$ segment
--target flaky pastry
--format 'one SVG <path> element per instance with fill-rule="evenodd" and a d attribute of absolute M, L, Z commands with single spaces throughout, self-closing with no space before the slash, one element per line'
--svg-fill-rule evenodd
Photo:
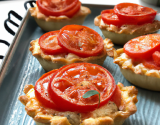
<path fill-rule="evenodd" d="M 150 69 L 146 68 L 142 63 L 137 63 L 135 64 L 133 63 L 131 58 L 124 53 L 123 49 L 118 49 L 114 54 L 114 63 L 118 64 L 122 73 L 127 80 L 132 83 L 143 88 L 156 91 L 160 91 L 160 70 Z"/>
<path fill-rule="evenodd" d="M 154 33 L 160 29 L 160 21 L 156 20 L 155 19 L 153 23 L 148 23 L 141 25 L 123 25 L 119 27 L 111 24 L 109 25 L 104 23 L 101 17 L 101 15 L 100 15 L 96 17 L 95 16 L 94 23 L 94 24 L 100 28 L 102 32 L 105 37 L 111 39 L 113 43 L 117 44 L 121 44 L 122 45 L 129 41 L 129 40 L 139 36 L 143 36 L 142 35 Z"/>
<path fill-rule="evenodd" d="M 88 57 L 86 58 L 82 58 L 72 53 L 67 53 L 69 54 L 64 53 L 56 55 L 47 55 L 44 53 L 43 52 L 40 48 L 39 44 L 38 43 L 38 39 L 34 40 L 29 44 L 31 45 L 30 50 L 31 51 L 33 56 L 37 58 L 37 59 L 40 63 L 44 70 L 49 71 L 53 69 L 56 69 L 62 67 L 63 65 L 67 65 L 72 63 L 83 62 L 93 63 L 94 64 L 103 65 L 104 60 L 106 59 L 107 55 L 112 56 L 113 56 L 114 48 L 113 49 L 113 44 L 110 39 L 106 39 L 102 41 L 104 41 L 104 49 L 102 53 L 100 54 L 102 55 Z"/>
<path fill-rule="evenodd" d="M 25 105 L 25 109 L 28 115 L 33 118 L 34 121 L 36 121 L 37 125 L 105 125 L 122 125 L 125 120 L 126 119 L 137 111 L 136 104 L 138 100 L 137 99 L 138 90 L 133 86 L 124 87 L 122 83 L 118 83 L 118 87 L 120 88 L 121 92 L 122 99 L 121 100 L 121 104 L 118 108 L 114 103 L 110 101 L 105 105 L 94 111 L 87 113 L 69 112 L 71 111 L 62 112 L 47 108 L 42 105 L 38 101 L 35 97 L 34 92 L 34 86 L 32 85 L 26 85 L 24 89 L 24 93 L 26 94 L 19 97 L 19 100 Z"/>
<path fill-rule="evenodd" d="M 86 7 L 82 6 L 81 7 L 78 13 L 73 16 L 72 18 L 68 18 L 67 16 L 58 16 L 60 17 L 52 16 L 46 16 L 40 12 L 37 6 L 34 7 L 29 9 L 30 12 L 32 17 L 34 17 L 34 18 L 37 23 L 44 31 L 48 31 L 59 30 L 66 25 L 73 24 L 77 24 L 82 25 L 87 15 L 91 13 L 90 9 Z"/>

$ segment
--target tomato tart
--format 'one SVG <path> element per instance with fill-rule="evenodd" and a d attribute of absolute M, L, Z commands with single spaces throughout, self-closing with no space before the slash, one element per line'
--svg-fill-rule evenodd
<path fill-rule="evenodd" d="M 49 31 L 60 30 L 63 26 L 67 25 L 74 24 L 82 25 L 87 15 L 91 13 L 90 9 L 86 7 L 82 6 L 81 7 L 81 2 L 78 0 L 37 0 L 36 2 L 36 6 L 31 8 L 30 9 L 31 16 L 34 17 L 34 18 L 37 23 L 41 28 L 41 29 L 45 31 Z"/>
<path fill-rule="evenodd" d="M 29 44 L 31 44 L 30 51 L 31 51 L 33 56 L 36 57 L 42 66 L 46 71 L 49 71 L 53 69 L 60 68 L 61 66 L 73 63 L 81 62 L 85 62 L 97 64 L 102 65 L 107 56 L 113 56 L 114 52 L 113 43 L 108 39 L 103 40 L 103 39 L 97 32 L 90 28 L 85 26 L 79 25 L 66 25 L 68 26 L 64 26 L 61 30 L 48 32 L 42 35 L 39 39 L 34 40 Z"/>
<path fill-rule="evenodd" d="M 138 90 L 133 86 L 124 87 L 122 83 L 118 83 L 118 85 L 116 85 L 113 77 L 107 69 L 96 64 L 86 63 L 74 63 L 51 71 L 45 74 L 40 77 L 35 84 L 35 86 L 31 85 L 26 85 L 24 89 L 25 95 L 20 96 L 19 99 L 25 106 L 25 109 L 28 115 L 32 117 L 36 122 L 37 124 L 50 125 L 107 125 L 122 125 L 125 120 L 126 119 L 137 111 L 136 104 L 138 100 L 137 99 Z"/>
<path fill-rule="evenodd" d="M 100 28 L 102 32 L 105 37 L 111 39 L 113 43 L 122 45 L 129 41 L 131 39 L 139 36 L 153 33 L 157 32 L 160 28 L 160 21 L 154 19 L 157 13 L 154 9 L 147 7 L 142 6 L 134 3 L 118 3 L 114 8 L 114 9 L 103 10 L 99 16 L 95 17 L 94 22 L 94 24 Z"/>
<path fill-rule="evenodd" d="M 116 52 L 114 55 L 114 63 L 118 64 L 122 73 L 127 80 L 132 83 L 138 86 L 149 90 L 160 91 L 160 34 L 148 34 L 150 35 L 146 35 L 135 38 L 129 41 L 125 44 L 123 48 L 116 50 Z"/>

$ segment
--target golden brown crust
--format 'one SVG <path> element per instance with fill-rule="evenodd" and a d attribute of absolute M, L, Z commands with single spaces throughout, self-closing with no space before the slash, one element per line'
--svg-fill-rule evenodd
<path fill-rule="evenodd" d="M 39 44 L 38 43 L 38 38 L 37 40 L 33 40 L 30 44 L 31 45 L 30 50 L 31 51 L 33 56 L 36 57 L 42 66 L 46 71 L 50 71 L 50 70 L 59 68 L 63 66 L 63 65 L 67 65 L 72 63 L 83 62 L 93 63 L 96 64 L 103 65 L 104 60 L 106 59 L 107 55 L 112 56 L 113 56 L 113 50 L 114 52 L 113 44 L 110 39 L 105 39 L 104 42 L 104 50 L 102 54 L 98 56 L 94 56 L 85 58 L 81 58 L 74 54 L 70 53 L 66 55 L 65 53 L 58 55 L 48 55 L 44 54 L 40 48 Z"/>
<path fill-rule="evenodd" d="M 145 67 L 142 63 L 139 63 L 133 64 L 132 59 L 126 55 L 123 51 L 123 49 L 119 49 L 115 51 L 114 56 L 114 63 L 118 64 L 122 73 L 127 80 L 134 84 L 143 88 L 156 91 L 160 91 L 160 70 L 149 69 Z"/>
<path fill-rule="evenodd" d="M 31 87 L 30 91 L 25 95 L 19 97 L 19 100 L 25 105 L 25 109 L 28 115 L 32 117 L 36 122 L 40 123 L 44 123 L 44 125 L 48 125 L 46 124 L 53 125 L 77 125 L 118 125 L 122 125 L 125 120 L 126 119 L 137 111 L 136 105 L 134 105 L 138 102 L 137 97 L 138 91 L 134 86 L 124 87 L 122 83 L 118 83 L 118 87 L 120 88 L 122 97 L 122 102 L 119 108 L 119 111 L 114 112 L 109 115 L 105 116 L 96 117 L 92 117 L 81 120 L 81 113 L 73 112 L 59 112 L 52 109 L 49 109 L 43 106 L 37 101 L 35 97 L 28 96 L 32 93 L 29 92 L 34 92 L 34 89 Z M 28 102 L 24 104 L 23 102 Z"/>
<path fill-rule="evenodd" d="M 101 18 L 101 15 L 100 15 L 96 17 L 95 16 L 94 23 L 94 24 L 100 28 L 102 32 L 105 37 L 111 39 L 113 43 L 120 44 L 124 44 L 131 39 L 132 39 L 139 36 L 147 34 L 153 33 L 159 30 L 160 28 L 160 21 L 156 20 L 152 23 L 148 23 L 141 25 L 123 25 L 120 27 L 118 27 L 114 25 L 109 25 L 104 23 Z"/>
<path fill-rule="evenodd" d="M 53 16 L 46 16 L 39 11 L 37 6 L 34 7 L 29 9 L 32 17 L 34 17 L 34 18 L 37 23 L 44 31 L 48 31 L 59 30 L 66 25 L 73 24 L 77 24 L 82 25 L 84 21 L 86 16 L 91 13 L 90 9 L 86 7 L 82 6 L 81 7 L 80 11 L 71 18 L 69 18 L 65 16 L 61 16 L 57 17 Z"/>

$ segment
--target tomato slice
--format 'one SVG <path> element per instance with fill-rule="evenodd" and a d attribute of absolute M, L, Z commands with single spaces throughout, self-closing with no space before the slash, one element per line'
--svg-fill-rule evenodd
<path fill-rule="evenodd" d="M 149 59 L 147 60 L 143 60 L 142 62 L 145 67 L 149 69 L 151 69 L 160 70 L 160 66 L 156 65 L 156 64 L 153 59 Z"/>
<path fill-rule="evenodd" d="M 92 96 L 88 98 L 84 98 L 82 97 L 87 91 L 91 90 L 95 90 L 99 92 L 100 94 L 100 107 L 104 105 L 111 99 L 114 92 L 115 92 L 116 86 L 113 76 L 110 74 L 108 70 L 100 66 L 95 64 L 85 63 L 75 63 L 61 68 L 58 73 L 54 76 L 50 82 L 48 87 L 48 91 L 49 95 L 52 100 L 61 110 L 68 111 L 88 112 L 94 110 L 98 107 L 99 100 L 99 96 L 97 95 Z"/>
<path fill-rule="evenodd" d="M 80 4 L 79 0 L 62 0 L 64 1 L 60 0 L 37 0 L 37 2 L 36 3 L 40 12 L 47 16 L 58 16 L 65 15 L 71 18 L 80 8 L 79 3 L 81 6 L 81 2 Z M 78 7 L 77 5 L 78 3 Z"/>
<path fill-rule="evenodd" d="M 124 24 L 130 24 L 132 23 L 122 20 L 120 20 L 116 14 L 115 14 L 113 9 L 109 9 L 107 10 L 103 10 L 101 13 L 102 19 L 104 23 L 108 24 L 112 24 L 116 26 L 120 26 Z"/>
<path fill-rule="evenodd" d="M 48 84 L 52 76 L 56 74 L 58 70 L 58 69 L 54 70 L 53 70 L 47 73 L 46 73 L 40 77 L 40 78 L 36 83 L 34 88 L 35 90 L 35 96 L 38 100 L 40 102 L 45 106 L 49 108 L 56 109 L 57 109 L 57 107 L 53 101 L 49 98 L 47 88 L 48 88 Z"/>
<path fill-rule="evenodd" d="M 153 9 L 148 7 L 146 7 L 133 3 L 121 3 L 117 4 L 114 8 L 114 11 L 117 15 L 119 18 L 119 19 L 126 20 L 137 23 L 137 24 L 152 23 L 155 17 L 157 12 Z"/>
<path fill-rule="evenodd" d="M 58 31 L 54 31 L 48 32 L 42 35 L 39 39 L 39 43 L 40 47 L 45 54 L 49 54 L 54 55 L 59 54 L 65 52 L 63 48 L 60 46 L 58 44 L 57 35 L 58 37 L 59 29 Z"/>
<path fill-rule="evenodd" d="M 155 51 L 152 55 L 152 57 L 156 65 L 160 67 L 160 51 Z"/>
<path fill-rule="evenodd" d="M 57 38 L 58 38 L 58 42 L 61 47 L 65 48 L 68 52 L 73 53 L 81 57 L 97 56 L 98 55 L 102 53 L 104 46 L 103 39 L 97 32 L 90 28 L 85 26 L 79 25 L 68 25 L 66 26 L 65 26 L 61 29 L 59 34 Z"/>
<path fill-rule="evenodd" d="M 155 51 L 160 49 L 160 34 L 148 34 L 150 35 L 146 35 L 135 38 L 129 41 L 124 45 L 123 49 L 125 53 L 129 56 L 134 59 L 146 59 L 150 58 Z"/>

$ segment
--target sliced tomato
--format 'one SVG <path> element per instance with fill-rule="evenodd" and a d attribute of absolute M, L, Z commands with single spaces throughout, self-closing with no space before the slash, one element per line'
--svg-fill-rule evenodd
<path fill-rule="evenodd" d="M 46 73 L 40 77 L 40 78 L 36 83 L 34 88 L 35 90 L 35 96 L 38 100 L 40 102 L 45 106 L 49 108 L 56 109 L 57 109 L 57 107 L 53 101 L 49 98 L 48 93 L 48 89 L 47 91 L 49 80 L 50 82 L 51 77 L 57 73 L 58 69 L 54 70 L 53 70 L 47 73 Z"/>
<path fill-rule="evenodd" d="M 97 95 L 92 96 L 88 98 L 84 98 L 82 97 L 87 91 L 91 90 L 95 90 L 99 92 L 100 94 L 100 107 L 106 104 L 112 97 L 116 89 L 116 85 L 113 77 L 109 72 L 108 70 L 100 66 L 95 64 L 85 63 L 75 63 L 61 68 L 58 73 L 54 76 L 50 82 L 48 87 L 48 91 L 49 95 L 52 100 L 61 110 L 65 111 L 69 111 L 88 112 L 94 110 L 98 107 L 99 100 L 99 96 Z M 119 97 L 121 97 L 118 95 L 114 95 L 114 98 Z M 115 101 L 119 106 L 119 101 Z"/>
<path fill-rule="evenodd" d="M 160 49 L 160 34 L 148 34 L 150 35 L 146 35 L 135 38 L 129 41 L 124 45 L 123 49 L 125 53 L 129 56 L 134 59 L 141 59 L 141 60 L 150 58 L 155 51 Z"/>
<path fill-rule="evenodd" d="M 98 55 L 102 53 L 103 51 L 104 46 L 103 39 L 97 32 L 90 28 L 85 26 L 79 25 L 66 25 L 68 26 L 64 26 L 60 31 L 57 38 L 58 38 L 58 42 L 61 47 L 65 48 L 68 52 L 73 53 L 81 57 L 97 56 Z"/>
<path fill-rule="evenodd" d="M 58 16 L 65 15 L 71 18 L 71 17 L 75 16 L 74 15 L 80 8 L 79 3 L 81 6 L 81 2 L 80 4 L 79 0 L 62 0 L 64 1 L 60 0 L 37 0 L 37 2 L 36 3 L 40 12 L 47 16 Z"/>
<path fill-rule="evenodd" d="M 147 60 L 143 60 L 142 62 L 145 67 L 149 69 L 151 69 L 160 70 L 160 66 L 157 66 L 153 59 L 149 59 Z"/>
<path fill-rule="evenodd" d="M 156 65 L 160 67 L 160 51 L 155 51 L 152 55 L 152 57 Z"/>
<path fill-rule="evenodd" d="M 119 19 L 123 20 L 127 20 L 136 24 L 152 23 L 155 17 L 157 12 L 153 9 L 148 7 L 146 7 L 133 3 L 121 3 L 117 4 L 114 8 L 114 11 L 117 15 Z"/>
<path fill-rule="evenodd" d="M 102 19 L 104 23 L 108 24 L 112 24 L 116 26 L 120 26 L 124 24 L 129 24 L 131 23 L 123 20 L 120 20 L 116 14 L 115 14 L 113 9 L 109 9 L 107 10 L 103 10 L 101 13 Z"/>
<path fill-rule="evenodd" d="M 58 44 L 57 35 L 58 37 L 59 29 L 58 31 L 54 31 L 48 32 L 42 35 L 39 39 L 39 43 L 40 47 L 45 54 L 49 54 L 54 55 L 59 54 L 65 52 L 63 48 L 60 46 Z"/>
<path fill-rule="evenodd" d="M 121 104 L 121 92 L 120 88 L 116 85 L 116 88 L 114 93 L 113 94 L 111 99 L 109 100 L 113 102 L 117 105 L 118 108 Z"/>

